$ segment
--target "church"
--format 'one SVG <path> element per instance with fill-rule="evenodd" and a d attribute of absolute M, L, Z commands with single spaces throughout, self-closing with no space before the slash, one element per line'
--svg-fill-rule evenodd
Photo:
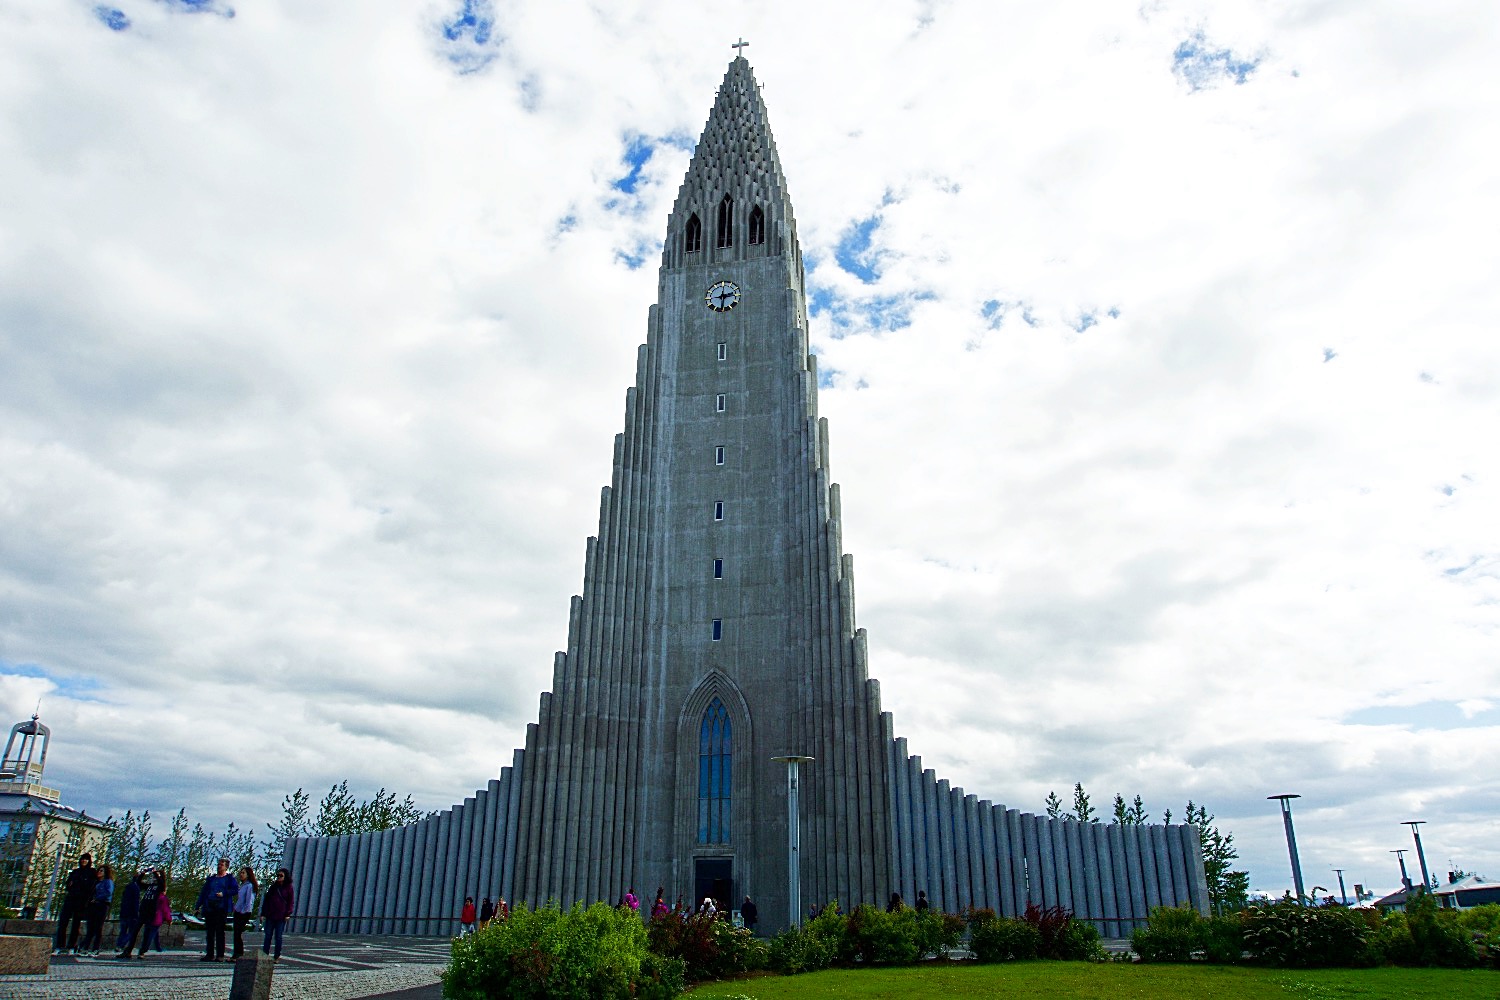
<path fill-rule="evenodd" d="M 1064 906 L 1111 936 L 1125 936 L 1158 904 L 1208 908 L 1198 832 L 1193 826 L 1104 825 L 1033 815 L 955 788 L 908 751 L 871 675 L 866 633 L 856 626 L 852 560 L 841 548 L 841 493 L 829 474 L 829 426 L 817 413 L 817 359 L 810 353 L 803 262 L 790 197 L 758 83 L 743 55 L 729 65 L 668 220 L 657 289 L 601 502 L 597 535 L 587 542 L 581 595 L 572 598 L 566 649 L 555 654 L 553 681 L 511 765 L 460 804 L 415 824 L 374 834 L 290 840 L 283 859 L 300 891 L 296 933 L 453 933 L 466 895 L 529 904 L 616 901 L 631 888 L 647 902 L 660 885 L 670 902 L 714 896 L 723 908 L 754 897 L 767 931 L 786 926 L 801 901 L 883 904 L 894 891 L 912 902 L 919 890 L 945 912 L 983 906 L 1014 916 L 1029 903 Z M 789 829 L 788 757 L 801 757 L 797 828 Z M 799 893 L 788 887 L 796 857 Z"/>

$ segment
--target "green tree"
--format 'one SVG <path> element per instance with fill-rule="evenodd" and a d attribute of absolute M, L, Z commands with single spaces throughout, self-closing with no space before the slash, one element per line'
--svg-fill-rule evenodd
<path fill-rule="evenodd" d="M 1127 805 L 1123 796 L 1118 792 L 1114 798 L 1112 811 L 1114 823 L 1120 825 L 1138 825 L 1144 823 L 1146 818 L 1146 812 L 1141 796 L 1136 795 L 1132 804 Z"/>
<path fill-rule="evenodd" d="M 348 789 L 348 781 L 344 780 L 334 785 L 320 803 L 318 814 L 311 831 L 314 836 L 338 836 L 359 832 L 360 804 Z"/>
<path fill-rule="evenodd" d="M 262 843 L 263 851 L 260 870 L 269 876 L 280 865 L 287 841 L 306 835 L 309 831 L 307 818 L 311 799 L 300 786 L 296 791 L 285 796 L 282 805 L 282 817 L 276 824 L 266 826 L 270 838 Z"/>
<path fill-rule="evenodd" d="M 1061 801 L 1054 791 L 1049 791 L 1045 804 L 1047 816 L 1052 819 L 1056 819 L 1061 818 L 1063 814 Z"/>
<path fill-rule="evenodd" d="M 1075 783 L 1074 794 L 1074 807 L 1073 816 L 1079 823 L 1097 823 L 1098 821 L 1088 795 L 1080 783 Z"/>
<path fill-rule="evenodd" d="M 1185 811 L 1185 822 L 1196 827 L 1199 833 L 1210 903 L 1216 914 L 1243 909 L 1248 903 L 1248 872 L 1232 870 L 1233 863 L 1238 859 L 1238 852 L 1234 846 L 1232 833 L 1222 833 L 1215 824 L 1215 816 L 1204 806 L 1195 804 L 1189 799 Z"/>

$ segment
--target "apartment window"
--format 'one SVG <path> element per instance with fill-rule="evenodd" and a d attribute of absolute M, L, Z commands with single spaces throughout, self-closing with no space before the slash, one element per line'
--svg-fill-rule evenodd
<path fill-rule="evenodd" d="M 724 503 L 721 501 L 716 501 L 714 507 L 714 521 L 720 521 L 724 520 Z"/>
<path fill-rule="evenodd" d="M 725 465 L 725 450 L 724 446 L 716 446 L 714 454 L 715 456 L 715 465 Z"/>
<path fill-rule="evenodd" d="M 721 342 L 717 344 L 717 358 L 719 361 L 723 361 L 727 360 L 727 342 Z"/>
<path fill-rule="evenodd" d="M 717 394 L 715 402 L 716 412 L 725 412 L 726 408 L 726 398 L 724 394 Z"/>
<path fill-rule="evenodd" d="M 713 574 L 714 579 L 723 579 L 723 559 L 714 559 Z"/>
<path fill-rule="evenodd" d="M 713 619 L 711 628 L 712 641 L 720 641 L 722 637 L 722 619 Z"/>

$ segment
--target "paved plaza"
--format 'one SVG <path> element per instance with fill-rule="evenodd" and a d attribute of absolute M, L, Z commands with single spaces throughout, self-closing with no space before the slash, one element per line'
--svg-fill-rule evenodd
<path fill-rule="evenodd" d="M 281 962 L 276 967 L 272 993 L 273 1000 L 349 1000 L 378 997 L 394 1000 L 437 1000 L 440 996 L 439 975 L 449 959 L 450 938 L 319 936 L 288 938 Z M 0 976 L 0 1000 L 224 1000 L 229 995 L 233 964 L 201 962 L 201 941 L 189 937 L 189 948 L 149 954 L 144 960 L 117 960 L 102 953 L 98 958 L 54 957 L 47 976 Z"/>

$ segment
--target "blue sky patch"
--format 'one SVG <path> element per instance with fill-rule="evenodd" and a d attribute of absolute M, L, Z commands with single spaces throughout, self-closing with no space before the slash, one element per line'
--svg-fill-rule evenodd
<path fill-rule="evenodd" d="M 1430 701 L 1421 704 L 1406 706 L 1378 706 L 1361 709 L 1345 716 L 1342 722 L 1353 725 L 1399 725 L 1418 730 L 1445 730 L 1494 726 L 1500 726 L 1500 708 L 1491 707 L 1465 714 L 1457 703 L 1446 701 Z"/>
<path fill-rule="evenodd" d="M 1098 324 L 1097 313 L 1091 312 L 1083 312 L 1079 318 L 1070 325 L 1075 332 L 1081 333 Z"/>
<path fill-rule="evenodd" d="M 218 0 L 158 0 L 158 2 L 172 9 L 188 13 L 210 13 L 219 15 L 226 18 L 233 18 L 235 14 L 234 8 L 219 5 Z"/>
<path fill-rule="evenodd" d="M 1244 84 L 1260 63 L 1260 59 L 1250 59 L 1239 56 L 1227 48 L 1215 48 L 1208 42 L 1203 31 L 1199 30 L 1177 47 L 1173 54 L 1173 73 L 1187 83 L 1192 92 L 1208 89 L 1228 80 L 1237 85 Z"/>
<path fill-rule="evenodd" d="M 1323 348 L 1323 362 L 1327 363 L 1337 357 L 1338 353 L 1332 348 Z"/>
<path fill-rule="evenodd" d="M 100 683 L 94 678 L 57 675 L 37 664 L 27 663 L 19 664 L 0 660 L 0 673 L 45 679 L 54 686 L 54 691 L 42 697 L 41 715 L 45 718 L 47 697 L 60 696 L 77 701 L 87 701 L 98 700 L 97 695 L 101 688 Z"/>
<path fill-rule="evenodd" d="M 627 146 L 621 162 L 628 168 L 626 175 L 613 181 L 611 186 L 615 189 L 627 194 L 635 194 L 642 170 L 651 157 L 656 147 L 656 143 L 648 137 L 640 135 L 627 136 Z"/>
<path fill-rule="evenodd" d="M 442 22 L 441 29 L 444 53 L 450 64 L 461 74 L 477 73 L 488 66 L 498 54 L 498 37 L 495 33 L 495 14 L 491 0 L 461 0 L 461 5 L 451 18 Z"/>
<path fill-rule="evenodd" d="M 118 32 L 127 30 L 131 23 L 127 15 L 119 9 L 101 5 L 94 8 L 93 12 L 100 21 L 112 30 Z"/>
<path fill-rule="evenodd" d="M 879 277 L 879 259 L 881 254 L 871 250 L 872 237 L 881 220 L 877 214 L 856 222 L 837 244 L 834 251 L 835 258 L 839 266 L 866 284 L 874 283 Z"/>

